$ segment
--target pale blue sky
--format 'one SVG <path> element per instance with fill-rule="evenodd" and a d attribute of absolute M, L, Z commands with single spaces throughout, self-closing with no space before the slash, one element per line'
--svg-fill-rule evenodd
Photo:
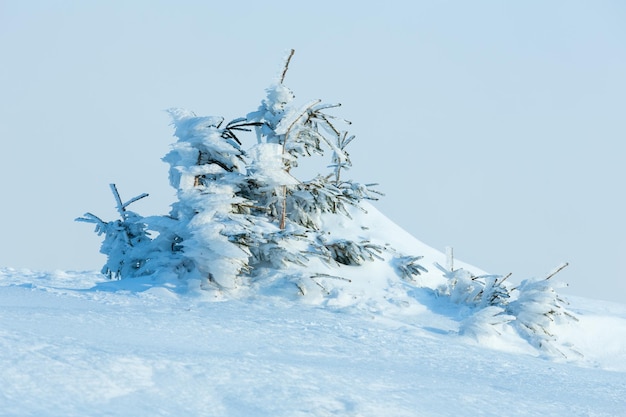
<path fill-rule="evenodd" d="M 104 259 L 98 252 L 100 241 L 88 225 L 72 222 L 87 210 L 111 220 L 116 214 L 108 183 L 115 182 L 126 199 L 146 191 L 152 196 L 133 207 L 143 214 L 167 214 L 175 192 L 167 183 L 167 165 L 160 161 L 173 139 L 166 108 L 183 106 L 201 115 L 241 116 L 255 108 L 280 68 L 285 50 L 297 49 L 286 82 L 302 101 L 316 98 L 343 103 L 339 114 L 353 122 L 352 179 L 378 183 L 387 196 L 375 205 L 388 216 L 424 242 L 440 250 L 453 245 L 457 257 L 492 273 L 513 273 L 512 280 L 542 275 L 565 260 L 571 265 L 558 276 L 571 284 L 565 293 L 626 302 L 626 232 L 624 187 L 626 150 L 626 3 L 619 1 L 506 1 L 370 2 L 48 1 L 2 0 L 0 4 L 0 132 L 4 146 L 0 155 L 0 182 L 3 196 L 0 208 L 0 267 L 43 269 L 100 269 Z"/>

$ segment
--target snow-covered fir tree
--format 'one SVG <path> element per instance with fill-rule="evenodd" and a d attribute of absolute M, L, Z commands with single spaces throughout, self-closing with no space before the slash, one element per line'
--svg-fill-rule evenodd
<path fill-rule="evenodd" d="M 469 271 L 462 268 L 456 269 L 447 269 L 440 266 L 436 265 L 442 272 L 446 279 L 446 283 L 438 288 L 438 294 L 449 297 L 452 302 L 479 308 L 484 308 L 490 306 L 500 306 L 505 305 L 510 297 L 510 289 L 504 284 L 508 276 L 490 275 L 484 275 L 476 276 Z"/>
<path fill-rule="evenodd" d="M 148 262 L 151 257 L 152 246 L 145 220 L 141 215 L 127 209 L 130 204 L 149 195 L 142 194 L 131 199 L 126 202 L 122 202 L 119 192 L 115 184 L 109 184 L 116 202 L 116 208 L 121 218 L 108 222 L 91 213 L 87 213 L 82 217 L 76 218 L 77 221 L 96 224 L 95 231 L 98 235 L 104 234 L 104 240 L 101 246 L 100 252 L 107 256 L 107 260 L 101 271 L 105 275 L 110 278 L 115 279 L 145 275 L 149 274 Z"/>
<path fill-rule="evenodd" d="M 534 346 L 549 353 L 561 355 L 565 357 L 571 352 L 579 354 L 568 347 L 559 347 L 557 341 L 557 337 L 553 334 L 552 329 L 559 322 L 563 323 L 572 320 L 578 320 L 575 315 L 567 310 L 567 302 L 556 292 L 555 288 L 566 284 L 561 283 L 555 283 L 550 279 L 568 265 L 566 263 L 561 265 L 542 279 L 531 279 L 522 281 L 516 288 L 517 298 L 506 306 L 507 313 L 515 316 L 516 320 L 512 323 L 516 330 Z"/>
<path fill-rule="evenodd" d="M 504 323 L 513 327 L 518 334 L 538 349 L 549 354 L 567 357 L 567 353 L 577 353 L 567 347 L 559 347 L 556 336 L 550 330 L 555 323 L 578 319 L 567 309 L 565 300 L 558 295 L 554 288 L 565 284 L 552 283 L 551 278 L 568 265 L 562 264 L 543 279 L 531 279 L 522 281 L 518 286 L 507 285 L 506 281 L 509 276 L 488 275 L 476 276 L 464 269 L 448 269 L 437 265 L 446 279 L 446 283 L 437 289 L 438 295 L 448 297 L 450 301 L 470 310 L 469 315 L 461 322 L 460 333 L 473 336 L 497 333 Z"/>

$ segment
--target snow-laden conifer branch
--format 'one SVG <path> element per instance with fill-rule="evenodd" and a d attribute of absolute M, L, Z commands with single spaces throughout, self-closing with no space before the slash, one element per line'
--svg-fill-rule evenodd
<path fill-rule="evenodd" d="M 319 278 L 326 278 L 344 281 L 347 282 L 351 282 L 353 281 L 347 278 L 335 275 L 332 275 L 324 273 L 316 273 L 311 276 L 312 279 Z"/>
<path fill-rule="evenodd" d="M 120 216 L 125 217 L 126 208 L 132 203 L 150 195 L 145 193 L 132 198 L 123 204 L 121 198 L 115 183 L 108 184 L 109 185 L 117 204 L 117 209 Z"/>
<path fill-rule="evenodd" d="M 360 242 L 344 239 L 339 239 L 331 243 L 324 243 L 324 245 L 330 252 L 332 259 L 341 264 L 348 265 L 362 265 L 367 261 L 384 260 L 381 255 L 385 250 L 385 246 L 374 244 L 367 240 L 364 240 Z"/>
<path fill-rule="evenodd" d="M 274 130 L 275 135 L 283 137 L 282 141 L 283 147 L 283 153 L 286 151 L 290 133 L 294 128 L 298 122 L 301 122 L 302 118 L 309 115 L 309 111 L 322 100 L 317 99 L 311 101 L 303 106 L 300 110 L 290 113 L 280 121 Z M 309 116 L 302 125 L 305 126 L 310 120 Z"/>
<path fill-rule="evenodd" d="M 107 223 L 97 216 L 88 212 L 83 215 L 85 217 L 79 217 L 75 219 L 75 221 L 88 223 L 92 223 L 96 225 L 94 232 L 99 236 L 106 231 L 106 227 Z"/>
<path fill-rule="evenodd" d="M 407 281 L 412 282 L 416 282 L 415 277 L 423 274 L 428 272 L 428 270 L 420 264 L 418 263 L 424 256 L 395 256 L 393 260 L 393 264 L 396 269 L 399 273 L 401 277 Z"/>
<path fill-rule="evenodd" d="M 227 139 L 232 139 L 236 141 L 238 145 L 242 146 L 242 143 L 238 137 L 235 132 L 251 132 L 253 127 L 258 127 L 263 124 L 259 122 L 251 122 L 244 118 L 239 118 L 233 120 L 227 124 L 225 128 L 221 132 L 222 138 Z"/>

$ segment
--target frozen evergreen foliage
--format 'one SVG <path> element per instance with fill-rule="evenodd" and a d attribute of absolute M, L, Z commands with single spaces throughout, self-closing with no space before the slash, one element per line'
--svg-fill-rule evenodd
<path fill-rule="evenodd" d="M 505 275 L 477 275 L 464 268 L 455 269 L 451 249 L 448 254 L 447 269 L 435 264 L 432 252 L 429 257 L 444 276 L 423 267 L 424 253 L 402 253 L 387 242 L 386 230 L 373 232 L 367 224 L 353 224 L 367 217 L 368 200 L 376 200 L 381 194 L 373 188 L 376 184 L 354 182 L 345 175 L 352 165 L 348 148 L 356 138 L 343 129 L 351 123 L 333 115 L 340 105 L 313 100 L 297 106 L 294 93 L 283 83 L 291 58 L 290 53 L 279 81 L 270 86 L 257 109 L 228 122 L 222 117 L 202 117 L 183 109 L 169 109 L 176 141 L 163 159 L 169 166 L 169 181 L 178 197 L 167 215 L 143 217 L 127 208 L 147 193 L 123 203 L 116 187 L 111 185 L 120 219 L 105 221 L 89 212 L 76 220 L 96 224 L 96 234 L 105 236 L 100 251 L 108 257 L 101 272 L 113 280 L 146 276 L 186 281 L 190 286 L 232 296 L 279 289 L 281 293 L 297 294 L 314 302 L 349 304 L 362 297 L 401 306 L 415 303 L 420 290 L 452 302 L 464 315 L 458 333 L 478 337 L 513 329 L 535 347 L 546 351 L 563 353 L 550 330 L 554 321 L 572 317 L 549 282 L 552 275 L 540 281 L 525 281 L 518 287 L 509 286 Z M 307 179 L 297 177 L 298 162 L 314 154 L 327 158 L 326 171 Z M 379 218 L 372 224 L 384 227 L 395 227 Z M 419 246 L 420 250 L 428 252 L 431 248 Z"/>
<path fill-rule="evenodd" d="M 177 189 L 179 201 L 173 205 L 170 216 L 179 222 L 177 227 L 182 253 L 194 266 L 195 274 L 222 288 L 234 288 L 240 285 L 241 275 L 248 270 L 248 260 L 251 255 L 248 247 L 254 240 L 255 226 L 245 212 L 251 204 L 240 192 L 244 180 L 245 164 L 239 141 L 233 131 L 243 129 L 249 125 L 242 120 L 235 120 L 222 128 L 223 119 L 211 117 L 197 117 L 193 113 L 178 109 L 170 110 L 178 140 L 164 159 L 170 166 L 170 184 Z"/>
<path fill-rule="evenodd" d="M 516 289 L 518 295 L 516 299 L 507 305 L 507 312 L 517 318 L 513 323 L 514 327 L 534 346 L 552 353 L 556 353 L 567 356 L 565 352 L 556 345 L 557 338 L 552 332 L 551 328 L 557 323 L 578 319 L 566 309 L 567 303 L 557 293 L 554 288 L 565 284 L 551 282 L 551 278 L 568 264 L 562 264 L 545 278 L 537 280 L 524 280 Z"/>
<path fill-rule="evenodd" d="M 100 251 L 107 256 L 107 261 L 100 272 L 110 278 L 132 277 L 146 274 L 146 264 L 151 249 L 150 240 L 143 217 L 134 212 L 127 210 L 128 205 L 148 195 L 143 194 L 133 198 L 123 204 L 115 184 L 111 184 L 110 187 L 113 193 L 120 219 L 106 222 L 91 213 L 87 213 L 82 217 L 75 219 L 78 221 L 96 224 L 95 232 L 99 235 L 105 235 Z"/>
<path fill-rule="evenodd" d="M 447 280 L 445 285 L 439 288 L 439 294 L 450 297 L 453 303 L 469 305 L 473 307 L 482 308 L 489 306 L 500 305 L 504 305 L 510 296 L 510 291 L 504 284 L 507 277 L 495 275 L 488 275 L 476 276 L 464 269 L 448 270 L 438 265 L 436 265 L 443 273 Z"/>
<path fill-rule="evenodd" d="M 447 279 L 446 283 L 438 289 L 438 295 L 448 297 L 454 303 L 471 308 L 471 314 L 461 324 L 460 333 L 477 336 L 498 333 L 497 328 L 508 322 L 520 335 L 537 348 L 551 354 L 557 354 L 567 357 L 564 347 L 559 348 L 557 341 L 550 328 L 559 321 L 577 320 L 575 316 L 565 308 L 567 303 L 555 292 L 554 286 L 564 286 L 564 284 L 553 284 L 550 279 L 568 265 L 562 264 L 543 279 L 524 280 L 518 287 L 507 286 L 505 281 L 511 274 L 503 277 L 494 275 L 475 276 L 463 269 L 449 270 L 437 265 Z M 571 352 L 576 352 L 567 348 Z"/>
<path fill-rule="evenodd" d="M 350 217 L 349 207 L 361 208 L 362 200 L 377 199 L 380 194 L 372 188 L 376 184 L 360 184 L 343 177 L 352 164 L 346 148 L 355 137 L 339 127 L 350 123 L 331 114 L 339 105 L 312 100 L 300 106 L 294 103 L 294 94 L 283 82 L 292 55 L 286 61 L 280 81 L 270 86 L 258 109 L 226 123 L 223 117 L 202 117 L 183 109 L 169 109 L 177 140 L 163 159 L 169 166 L 169 184 L 176 189 L 178 199 L 167 216 L 142 217 L 126 210 L 125 205 L 119 204 L 122 220 L 105 222 L 90 214 L 78 220 L 96 223 L 98 234 L 106 233 L 102 251 L 108 258 L 103 272 L 112 278 L 128 278 L 156 273 L 200 280 L 216 289 L 232 291 L 275 275 L 271 270 L 281 270 L 290 281 L 309 280 L 315 277 L 328 276 L 325 264 L 357 266 L 376 260 L 386 262 L 383 245 L 364 239 L 347 238 L 324 230 L 326 216 Z M 330 152 L 329 172 L 309 179 L 299 179 L 294 175 L 299 159 Z M 256 133 L 256 143 L 244 146 L 246 131 Z M 317 279 L 315 287 L 324 288 Z"/>
<path fill-rule="evenodd" d="M 395 257 L 392 262 L 398 274 L 404 279 L 410 282 L 416 282 L 416 277 L 424 273 L 428 273 L 428 270 L 418 263 L 423 257 L 421 256 L 404 256 L 400 255 Z"/>
<path fill-rule="evenodd" d="M 357 242 L 343 239 L 339 239 L 331 243 L 323 244 L 328 250 L 332 259 L 341 264 L 348 265 L 361 265 L 368 261 L 372 261 L 376 258 L 382 260 L 381 254 L 386 249 L 379 245 L 373 244 L 368 241 Z"/>
<path fill-rule="evenodd" d="M 256 268 L 269 267 L 276 269 L 284 269 L 288 267 L 305 267 L 309 261 L 309 257 L 306 255 L 311 254 L 309 237 L 300 228 L 288 227 L 285 229 L 275 229 L 263 235 L 262 239 L 252 248 L 252 261 Z"/>

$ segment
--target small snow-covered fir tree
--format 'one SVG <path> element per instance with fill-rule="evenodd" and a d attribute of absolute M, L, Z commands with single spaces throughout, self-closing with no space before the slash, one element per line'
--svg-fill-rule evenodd
<path fill-rule="evenodd" d="M 554 290 L 555 285 L 549 280 L 568 265 L 563 263 L 544 279 L 525 280 L 517 287 L 507 286 L 505 282 L 510 275 L 504 276 L 490 275 L 476 276 L 463 269 L 447 269 L 437 265 L 447 279 L 446 283 L 438 288 L 437 293 L 448 298 L 456 304 L 469 308 L 469 314 L 460 325 L 460 333 L 475 336 L 499 332 L 495 329 L 508 323 L 525 339 L 533 346 L 549 354 L 561 355 L 567 357 L 564 347 L 558 347 L 557 338 L 551 331 L 552 326 L 559 321 L 577 320 L 575 316 L 565 308 L 566 303 Z"/>
<path fill-rule="evenodd" d="M 509 275 L 505 276 L 495 275 L 484 275 L 476 276 L 469 271 L 462 268 L 450 270 L 442 267 L 436 264 L 448 281 L 438 289 L 438 294 L 450 297 L 452 302 L 478 308 L 484 308 L 490 306 L 501 306 L 505 305 L 510 297 L 510 289 L 506 287 L 505 282 Z"/>
<path fill-rule="evenodd" d="M 513 324 L 517 331 L 534 346 L 549 353 L 557 354 L 567 357 L 563 347 L 558 346 L 557 339 L 552 330 L 555 324 L 572 320 L 579 320 L 566 308 L 567 302 L 558 295 L 554 288 L 565 284 L 552 282 L 550 279 L 569 264 L 565 263 L 558 267 L 544 278 L 525 280 L 516 288 L 518 294 L 516 299 L 507 305 L 506 309 L 507 313 L 517 317 Z"/>
<path fill-rule="evenodd" d="M 150 239 L 146 223 L 143 217 L 136 213 L 126 209 L 131 204 L 149 195 L 144 193 L 123 203 L 115 184 L 109 184 L 116 201 L 116 207 L 121 219 L 107 222 L 91 213 L 87 213 L 82 217 L 75 219 L 78 221 L 96 224 L 95 232 L 99 235 L 105 234 L 105 238 L 101 246 L 100 252 L 107 256 L 107 260 L 101 271 L 106 276 L 113 279 L 118 279 L 146 275 L 146 265 L 150 258 Z"/>

